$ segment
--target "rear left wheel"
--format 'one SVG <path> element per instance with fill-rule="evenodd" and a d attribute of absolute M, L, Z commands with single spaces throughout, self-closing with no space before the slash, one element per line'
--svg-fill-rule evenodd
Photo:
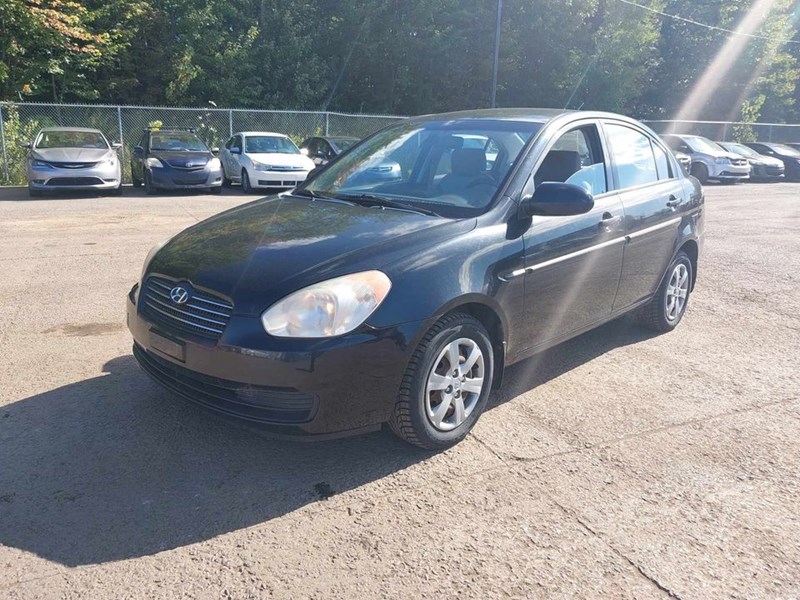
<path fill-rule="evenodd" d="M 409 443 L 429 450 L 441 450 L 456 444 L 468 434 L 485 408 L 491 388 L 494 367 L 492 346 L 487 331 L 479 321 L 465 314 L 454 314 L 443 317 L 429 330 L 413 354 L 406 371 L 394 412 L 389 424 L 394 433 Z"/>
<path fill-rule="evenodd" d="M 659 289 L 649 303 L 640 309 L 639 318 L 642 325 L 655 331 L 664 332 L 670 331 L 678 325 L 685 313 L 691 291 L 691 283 L 693 279 L 692 263 L 686 252 L 680 251 L 670 265 Z"/>

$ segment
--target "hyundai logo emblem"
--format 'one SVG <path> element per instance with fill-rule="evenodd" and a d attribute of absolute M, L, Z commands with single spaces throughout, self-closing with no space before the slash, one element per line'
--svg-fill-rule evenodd
<path fill-rule="evenodd" d="M 170 297 L 172 301 L 176 304 L 183 304 L 187 302 L 189 298 L 189 292 L 183 287 L 178 286 L 173 288 L 170 292 Z"/>

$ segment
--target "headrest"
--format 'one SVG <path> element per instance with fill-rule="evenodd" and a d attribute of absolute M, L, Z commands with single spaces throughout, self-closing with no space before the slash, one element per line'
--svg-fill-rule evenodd
<path fill-rule="evenodd" d="M 475 177 L 486 171 L 486 154 L 484 150 L 479 148 L 460 148 L 452 151 L 451 160 L 451 173 L 457 175 Z"/>
<path fill-rule="evenodd" d="M 541 182 L 545 181 L 554 182 L 564 182 L 572 175 L 581 169 L 581 162 L 580 155 L 577 151 L 561 150 L 551 150 L 544 159 L 537 173 L 536 180 Z"/>

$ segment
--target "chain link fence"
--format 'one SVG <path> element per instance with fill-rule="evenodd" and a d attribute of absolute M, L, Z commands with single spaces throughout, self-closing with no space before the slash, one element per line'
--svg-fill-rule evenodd
<path fill-rule="evenodd" d="M 691 134 L 703 136 L 716 141 L 739 141 L 738 137 L 745 131 L 752 132 L 757 141 L 763 142 L 786 143 L 800 143 L 800 124 L 726 122 L 722 121 L 688 121 L 666 120 L 642 120 L 657 133 Z"/>
<path fill-rule="evenodd" d="M 84 127 L 102 130 L 110 141 L 119 141 L 124 145 L 120 151 L 124 182 L 130 182 L 130 162 L 131 150 L 140 140 L 144 128 L 152 124 L 158 124 L 165 127 L 191 127 L 211 147 L 221 147 L 233 133 L 241 131 L 272 131 L 288 135 L 298 144 L 307 137 L 318 135 L 340 135 L 364 137 L 403 117 L 328 112 L 204 108 L 152 107 L 0 102 L 0 184 L 25 185 L 25 163 L 27 151 L 20 145 L 32 141 L 40 128 L 58 126 Z"/>

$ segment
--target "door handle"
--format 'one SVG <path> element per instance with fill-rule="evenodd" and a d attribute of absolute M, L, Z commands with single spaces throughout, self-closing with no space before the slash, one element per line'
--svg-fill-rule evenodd
<path fill-rule="evenodd" d="M 677 206 L 680 202 L 680 198 L 679 198 L 673 194 L 671 194 L 666 204 L 669 207 L 673 207 Z"/>
<path fill-rule="evenodd" d="M 605 212 L 602 216 L 599 226 L 603 228 L 606 232 L 610 232 L 616 230 L 622 223 L 622 217 L 613 215 L 609 212 Z"/>

